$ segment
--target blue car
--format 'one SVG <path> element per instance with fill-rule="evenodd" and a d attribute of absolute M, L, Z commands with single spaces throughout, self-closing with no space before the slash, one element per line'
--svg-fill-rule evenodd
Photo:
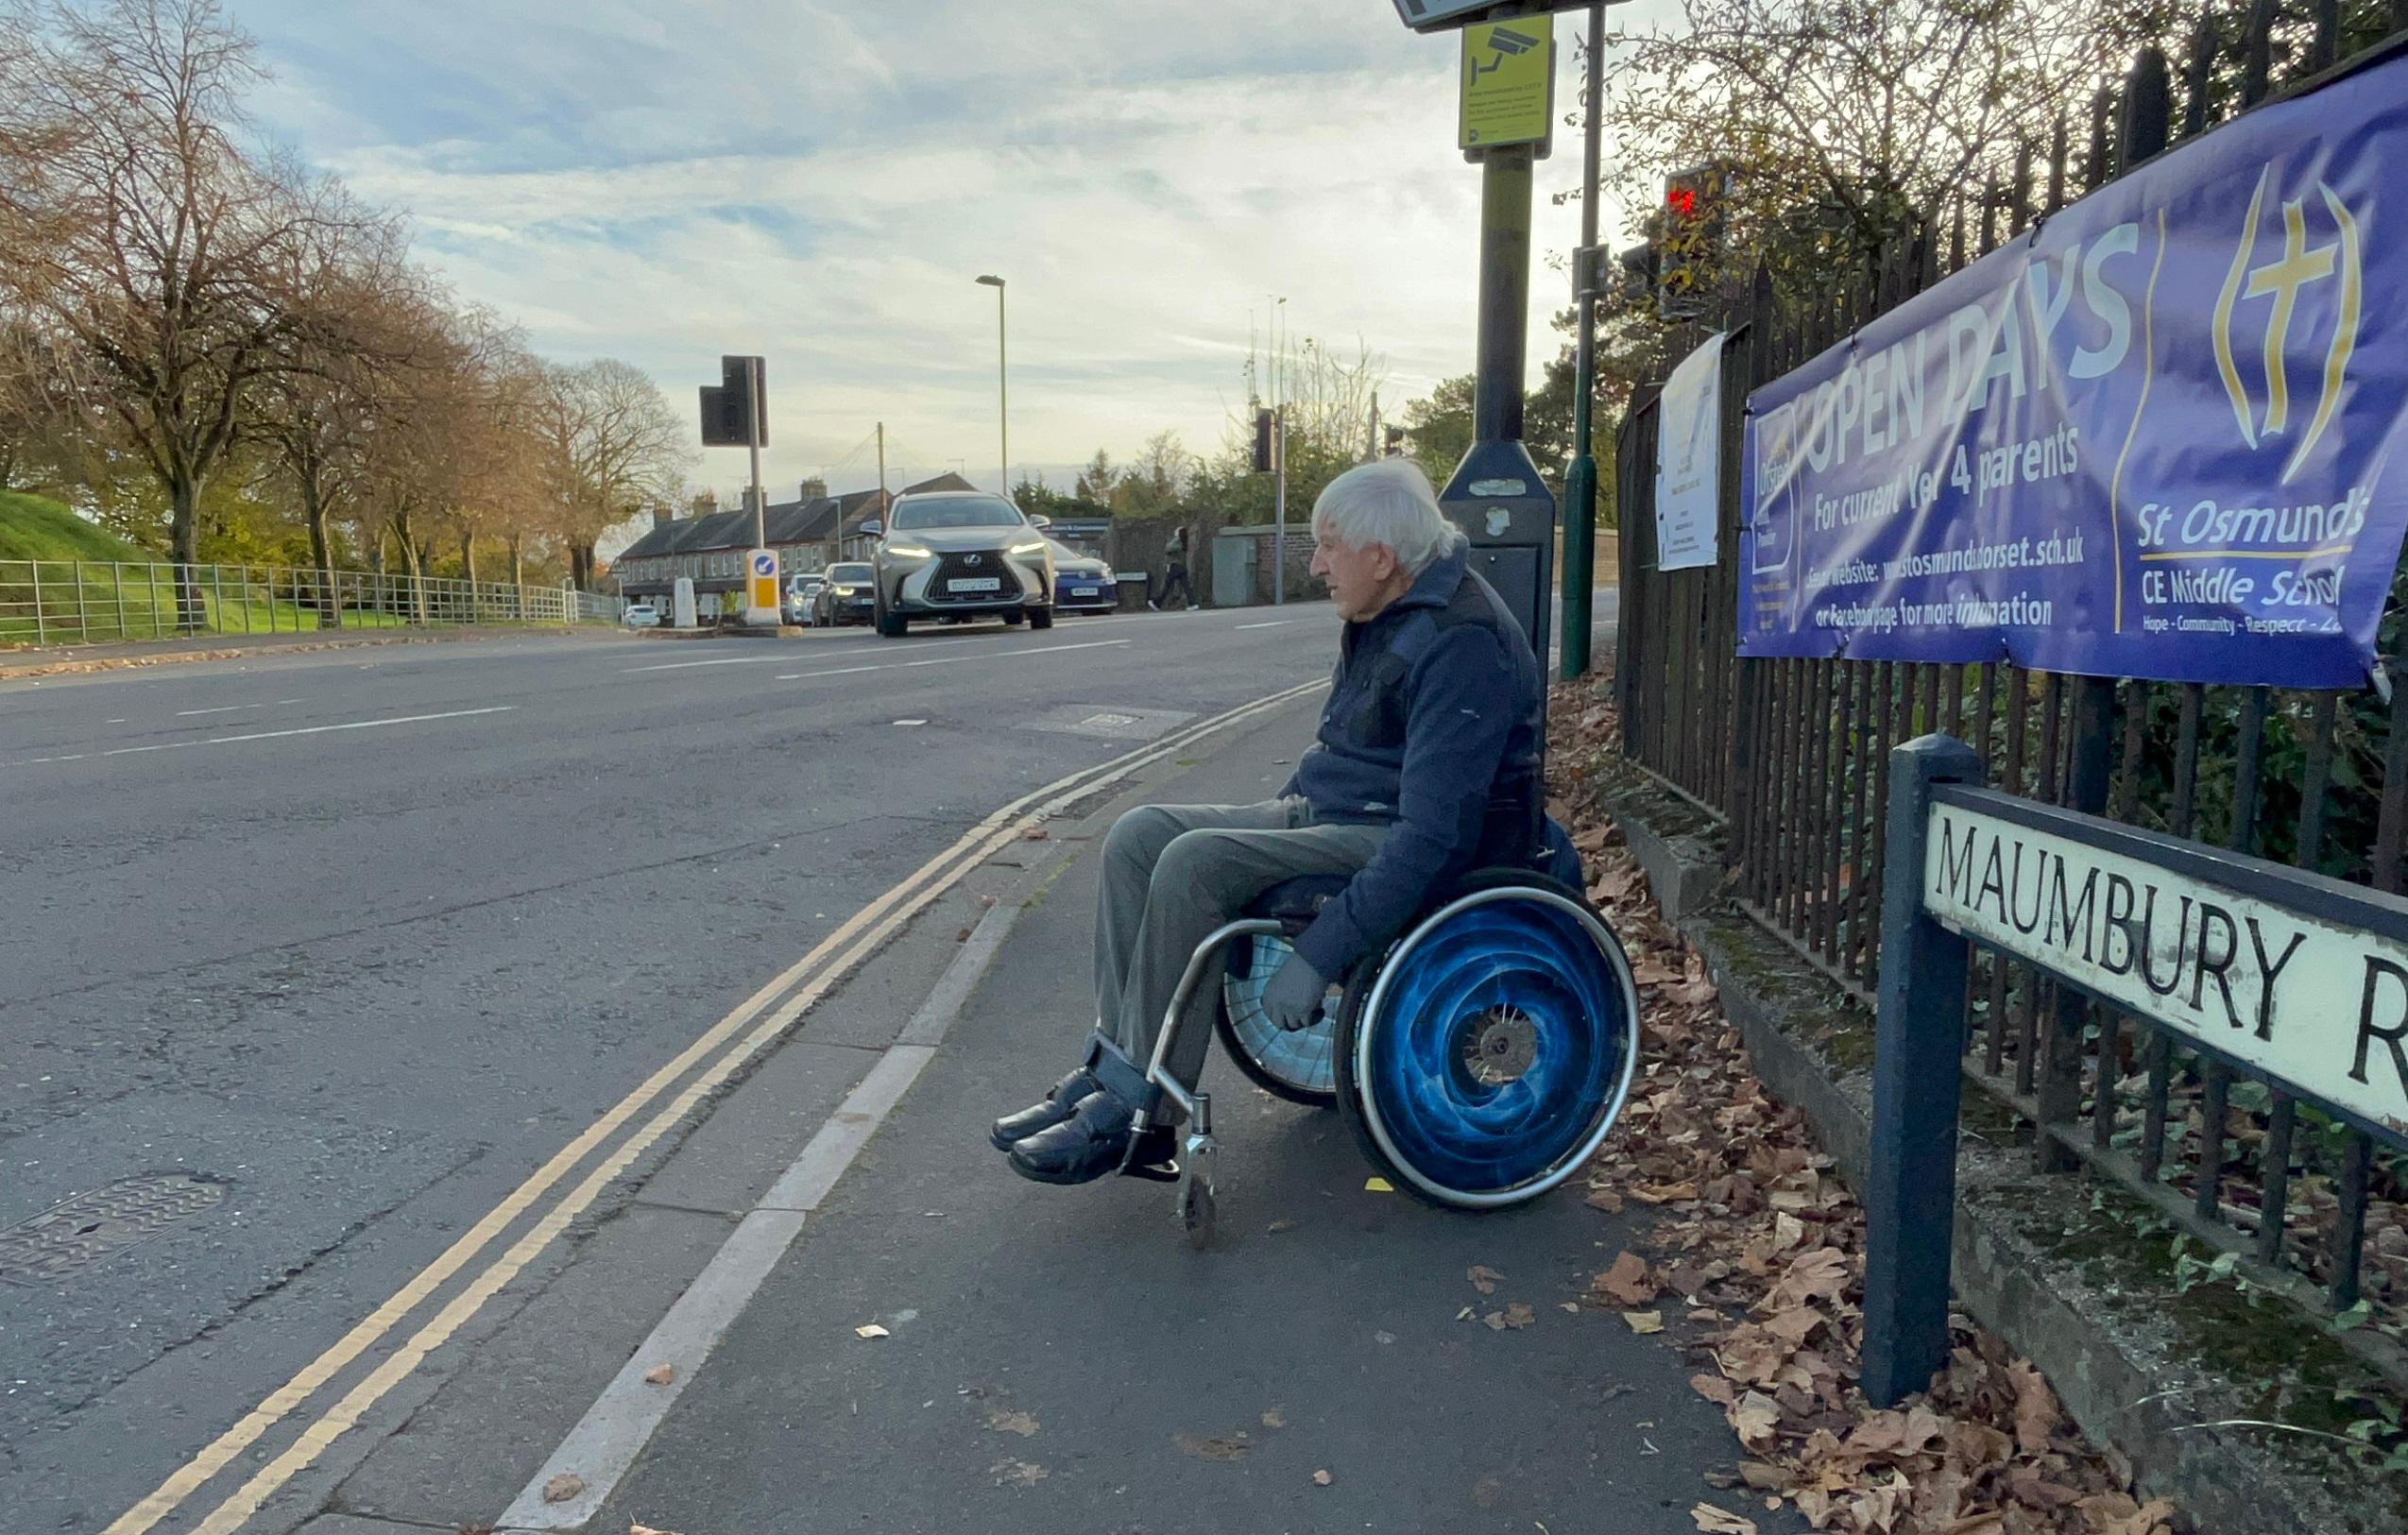
<path fill-rule="evenodd" d="M 1110 566 L 1103 560 L 1084 554 L 1051 539 L 1055 575 L 1054 610 L 1063 613 L 1106 613 L 1118 610 L 1119 597 L 1117 579 Z"/>

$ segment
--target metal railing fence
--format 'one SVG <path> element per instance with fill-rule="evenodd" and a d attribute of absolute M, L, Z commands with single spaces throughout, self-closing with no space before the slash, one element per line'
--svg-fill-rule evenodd
<path fill-rule="evenodd" d="M 162 562 L 0 559 L 0 644 L 71 645 L 194 637 L 474 624 L 560 624 L 617 622 L 623 600 L 558 587 L 437 578 L 354 571 L 246 565 L 184 565 Z"/>
<path fill-rule="evenodd" d="M 1738 479 L 1744 390 L 1728 389 L 1719 529 L 1724 563 L 1706 569 L 1657 571 L 1651 517 L 1624 519 L 1616 686 L 1627 758 L 1723 824 L 1741 906 L 1843 988 L 1870 1004 L 1877 974 L 1889 749 L 1924 732 L 1944 731 L 1972 744 L 1999 790 L 2399 892 L 2408 891 L 2408 691 L 2339 692 L 2075 677 L 2013 666 L 1737 657 Z M 2088 1168 L 2134 1193 L 2219 1262 L 2338 1322 L 2351 1347 L 2408 1391 L 2408 1164 L 2275 1087 L 2185 1049 L 2177 1037 L 2056 987 L 2019 963 L 1986 954 L 1973 967 L 1967 1077 L 2018 1119 L 2043 1170 Z M 2178 71 L 2152 49 L 2118 91 L 2099 93 L 2078 159 L 2060 123 L 2047 146 L 2024 145 L 2011 179 L 1973 189 L 1902 247 L 1884 250 L 1797 301 L 1780 300 L 1762 268 L 1744 301 L 1668 340 L 1677 358 L 1716 327 L 1733 332 L 1726 372 L 1766 384 L 2117 173 L 2266 97 L 2292 78 L 2408 50 L 2408 32 L 2346 31 L 2332 3 L 2296 11 L 2261 0 L 2245 15 L 2206 11 Z M 1643 390 L 1619 429 L 1620 505 L 1652 505 L 1657 401 Z M 2408 2 L 2380 22 L 2408 29 Z M 2385 670 L 2401 678 L 2408 655 L 2391 654 Z"/>

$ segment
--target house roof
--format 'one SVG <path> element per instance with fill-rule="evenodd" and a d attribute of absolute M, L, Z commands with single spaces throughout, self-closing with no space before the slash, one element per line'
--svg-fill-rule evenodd
<path fill-rule="evenodd" d="M 977 487 L 957 473 L 949 471 L 888 494 L 874 487 L 839 496 L 769 503 L 764 509 L 765 537 L 769 547 L 835 541 L 840 525 L 845 537 L 857 537 L 861 523 L 880 514 L 893 495 L 932 491 L 971 491 Z M 752 547 L 755 530 L 751 511 L 741 508 L 675 520 L 651 529 L 617 556 L 620 561 L 662 555 L 717 552 Z"/>

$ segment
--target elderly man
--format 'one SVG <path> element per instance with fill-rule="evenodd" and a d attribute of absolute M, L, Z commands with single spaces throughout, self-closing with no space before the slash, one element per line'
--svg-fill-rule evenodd
<path fill-rule="evenodd" d="M 1105 839 L 1094 964 L 1100 1019 L 1084 1063 L 1036 1105 L 997 1122 L 991 1137 L 1021 1176 L 1051 1184 L 1083 1184 L 1116 1170 L 1167 1177 L 1175 1142 L 1169 1123 L 1156 1124 L 1144 1072 L 1177 982 L 1197 944 L 1274 884 L 1300 875 L 1350 876 L 1342 894 L 1324 906 L 1266 986 L 1263 1007 L 1283 1029 L 1308 1028 L 1332 983 L 1395 937 L 1439 889 L 1480 861 L 1528 857 L 1538 777 L 1542 693 L 1539 666 L 1524 635 L 1489 584 L 1468 568 L 1463 537 L 1443 518 L 1426 476 L 1407 459 L 1378 459 L 1331 481 L 1313 507 L 1314 573 L 1325 579 L 1344 625 L 1333 685 L 1312 746 L 1277 799 L 1245 806 L 1145 806 L 1122 815 Z M 1190 1083 L 1201 1067 L 1210 1031 L 1187 1026 L 1168 1068 Z"/>

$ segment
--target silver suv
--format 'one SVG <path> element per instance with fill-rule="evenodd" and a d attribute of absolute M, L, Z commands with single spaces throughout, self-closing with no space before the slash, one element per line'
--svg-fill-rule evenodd
<path fill-rule="evenodd" d="M 912 621 L 999 617 L 1009 625 L 1026 620 L 1033 630 L 1051 627 L 1054 573 L 1050 545 L 1041 531 L 1050 520 L 1027 516 L 1004 497 L 974 492 L 927 492 L 897 497 L 885 522 L 865 522 L 860 531 L 880 539 L 874 556 L 875 623 L 881 636 L 901 637 Z"/>

